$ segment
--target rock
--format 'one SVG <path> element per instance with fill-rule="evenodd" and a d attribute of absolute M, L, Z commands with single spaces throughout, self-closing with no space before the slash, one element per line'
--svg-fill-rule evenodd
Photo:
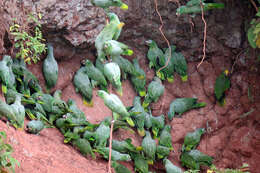
<path fill-rule="evenodd" d="M 229 58 L 225 58 L 224 56 L 213 56 L 211 59 L 212 62 L 211 62 L 214 67 L 215 72 L 218 77 L 221 73 L 222 72 L 226 70 L 229 70 L 230 72 L 231 68 L 231 62 Z"/>

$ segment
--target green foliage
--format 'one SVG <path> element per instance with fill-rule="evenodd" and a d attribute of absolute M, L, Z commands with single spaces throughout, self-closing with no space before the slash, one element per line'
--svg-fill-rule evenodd
<path fill-rule="evenodd" d="M 18 48 L 18 53 L 16 55 L 17 58 L 21 58 L 22 59 L 29 64 L 30 64 L 32 60 L 35 64 L 36 63 L 40 60 L 40 55 L 46 51 L 45 44 L 43 43 L 45 40 L 42 35 L 41 29 L 41 25 L 38 20 L 37 18 L 30 14 L 29 16 L 28 14 L 28 22 L 32 22 L 36 23 L 33 33 L 27 32 L 24 28 L 19 25 L 15 23 L 10 27 L 10 31 L 11 33 L 14 37 L 14 42 L 15 42 L 14 46 L 17 50 Z M 39 13 L 38 18 L 41 19 L 41 15 Z"/>
<path fill-rule="evenodd" d="M 250 23 L 250 27 L 247 32 L 248 41 L 251 47 L 254 48 L 260 48 L 260 17 L 259 19 L 260 15 L 260 11 L 257 13 L 256 14 L 256 18 L 252 19 Z M 260 6 L 259 9 L 260 10 Z"/>
<path fill-rule="evenodd" d="M 15 165 L 20 166 L 20 163 L 15 159 L 11 156 L 13 149 L 11 145 L 5 142 L 6 138 L 6 133 L 2 131 L 0 133 L 0 172 L 2 172 L 2 170 L 12 171 L 14 173 L 15 171 Z"/>

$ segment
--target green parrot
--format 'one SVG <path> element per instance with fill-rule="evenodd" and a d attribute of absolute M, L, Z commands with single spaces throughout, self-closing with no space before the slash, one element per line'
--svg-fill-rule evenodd
<path fill-rule="evenodd" d="M 133 59 L 133 64 L 135 69 L 135 73 L 136 71 L 137 75 L 131 75 L 131 81 L 136 91 L 137 93 L 138 91 L 139 96 L 144 97 L 146 95 L 146 91 L 145 87 L 146 83 L 146 75 L 144 71 L 140 66 L 137 59 Z"/>
<path fill-rule="evenodd" d="M 129 138 L 126 139 L 122 141 L 114 140 L 112 140 L 112 149 L 113 149 L 119 152 L 124 153 L 130 152 L 132 153 L 136 153 L 138 152 L 136 147 L 131 143 L 133 141 Z"/>
<path fill-rule="evenodd" d="M 159 65 L 158 63 L 159 59 L 164 59 L 164 54 L 162 50 L 158 47 L 155 41 L 151 40 L 147 40 L 146 43 L 149 47 L 148 54 L 147 52 L 147 57 L 149 60 L 149 68 L 155 67 L 155 70 L 158 70 L 159 69 Z"/>
<path fill-rule="evenodd" d="M 16 97 L 17 94 L 22 96 L 21 99 L 23 105 L 30 104 L 35 104 L 35 100 L 34 99 L 30 97 L 31 98 L 28 98 L 24 95 L 23 95 L 12 89 L 8 89 L 6 94 L 4 94 L 6 103 L 9 104 L 13 103 L 15 101 Z"/>
<path fill-rule="evenodd" d="M 14 111 L 12 107 L 4 102 L 0 99 L 0 117 L 6 117 L 16 129 L 17 127 L 18 129 L 19 123 L 17 116 L 16 116 Z"/>
<path fill-rule="evenodd" d="M 112 149 L 111 156 L 111 160 L 114 161 L 131 161 L 131 158 L 129 154 L 123 154 L 119 152 Z M 108 147 L 100 147 L 95 150 L 102 155 L 103 155 L 104 158 L 108 160 L 109 156 L 109 151 L 110 151 Z"/>
<path fill-rule="evenodd" d="M 103 75 L 104 73 L 104 64 L 101 60 L 97 58 L 95 62 L 95 65 L 98 70 L 102 72 Z"/>
<path fill-rule="evenodd" d="M 78 92 L 82 95 L 83 99 L 83 103 L 87 106 L 93 106 L 93 102 L 92 98 L 93 94 L 93 89 L 91 85 L 91 83 L 87 74 L 86 75 L 86 71 L 85 67 L 81 67 L 76 73 L 74 77 L 73 81 L 76 91 L 77 92 Z"/>
<path fill-rule="evenodd" d="M 205 129 L 203 128 L 199 128 L 197 129 L 193 132 L 187 133 L 184 139 L 184 142 L 182 147 L 182 151 L 189 151 L 196 148 L 200 141 L 201 137 L 205 132 Z"/>
<path fill-rule="evenodd" d="M 165 117 L 163 114 L 159 116 L 151 116 L 152 127 L 152 131 L 154 135 L 155 138 L 158 138 L 159 131 L 163 129 L 165 125 Z"/>
<path fill-rule="evenodd" d="M 110 55 L 112 58 L 113 56 L 126 55 L 131 56 L 133 54 L 133 50 L 129 49 L 130 48 L 126 45 L 122 43 L 115 40 L 108 40 L 104 43 L 103 48 L 103 49 L 106 54 L 106 55 Z"/>
<path fill-rule="evenodd" d="M 163 161 L 166 171 L 166 173 L 183 173 L 182 169 L 174 165 L 173 165 L 171 161 L 167 159 L 163 159 L 165 160 Z"/>
<path fill-rule="evenodd" d="M 104 48 L 104 44 L 106 41 L 114 39 L 115 41 L 114 37 L 119 37 L 121 30 L 124 25 L 124 23 L 120 22 L 116 14 L 112 13 L 108 13 L 109 19 L 110 17 L 110 22 L 106 25 L 96 38 L 95 42 L 95 46 L 97 50 L 97 56 L 99 60 L 103 63 L 106 61 L 105 53 L 103 49 Z"/>
<path fill-rule="evenodd" d="M 28 132 L 34 134 L 39 134 L 42 129 L 43 131 L 44 127 L 44 123 L 40 120 L 32 120 L 28 123 L 27 123 L 26 127 Z"/>
<path fill-rule="evenodd" d="M 47 88 L 48 90 L 55 86 L 58 78 L 58 64 L 56 60 L 55 59 L 53 52 L 53 46 L 50 44 L 48 44 L 47 47 L 48 47 L 47 56 L 44 61 L 43 64 L 43 74 L 46 82 Z"/>
<path fill-rule="evenodd" d="M 24 89 L 27 91 L 25 92 L 29 94 L 31 89 L 33 93 L 34 92 L 42 92 L 42 89 L 39 83 L 39 81 L 36 76 L 31 73 L 26 67 L 26 65 L 23 60 L 19 59 L 14 59 L 14 62 L 12 66 L 12 70 L 14 73 L 16 77 L 17 81 L 21 82 L 20 83 L 20 85 L 24 85 Z M 29 92 L 28 93 L 27 90 L 29 90 Z"/>
<path fill-rule="evenodd" d="M 193 0 L 189 1 L 185 6 L 180 6 L 177 10 L 176 14 L 179 15 L 184 14 L 188 14 L 193 13 L 191 14 L 197 13 L 201 13 L 201 7 L 200 2 L 202 2 L 203 6 L 203 10 L 204 12 L 212 9 L 222 9 L 224 8 L 224 4 L 222 3 L 204 3 L 205 0 L 199 1 L 201 0 Z"/>
<path fill-rule="evenodd" d="M 145 112 L 145 121 L 144 125 L 147 131 L 148 130 L 152 127 L 152 116 L 151 109 L 148 109 L 148 112 Z"/>
<path fill-rule="evenodd" d="M 149 166 L 147 161 L 144 157 L 143 155 L 139 154 L 131 153 L 131 156 L 134 161 L 135 171 L 141 173 L 149 173 Z"/>
<path fill-rule="evenodd" d="M 121 70 L 122 76 L 123 79 L 127 79 L 127 74 L 134 75 L 136 75 L 137 77 L 138 73 L 137 74 L 136 70 L 133 64 L 128 60 L 119 55 L 120 56 L 113 56 L 112 59 L 113 62 L 117 63 Z"/>
<path fill-rule="evenodd" d="M 15 90 L 16 83 L 15 78 L 15 76 L 13 72 L 11 67 L 13 63 L 13 62 L 10 56 L 6 55 L 5 54 L 3 58 L 1 62 L 0 60 L 0 80 L 2 83 L 2 91 L 4 94 L 6 93 L 8 88 L 14 89 Z"/>
<path fill-rule="evenodd" d="M 182 53 L 178 53 L 174 52 L 172 54 L 172 61 L 174 65 L 174 68 L 175 72 L 181 76 L 181 80 L 184 82 L 186 82 L 188 79 L 187 69 L 188 69 L 187 63 L 185 58 Z"/>
<path fill-rule="evenodd" d="M 146 134 L 144 138 L 143 139 L 141 147 L 142 145 L 142 149 L 145 155 L 148 160 L 149 165 L 150 164 L 154 164 L 153 163 L 155 159 L 156 147 L 156 141 L 152 139 L 151 135 L 149 131 L 146 131 L 145 134 Z"/>
<path fill-rule="evenodd" d="M 222 106 L 225 104 L 225 94 L 228 90 L 230 87 L 230 80 L 228 74 L 229 74 L 228 70 L 226 70 L 220 74 L 217 78 L 215 82 L 215 86 L 214 89 L 216 98 L 218 103 Z"/>
<path fill-rule="evenodd" d="M 166 125 L 162 131 L 160 135 L 159 144 L 160 145 L 170 148 L 171 150 L 173 149 L 172 144 L 171 128 L 171 127 L 170 125 Z"/>
<path fill-rule="evenodd" d="M 164 56 L 164 58 L 159 59 L 159 63 L 161 67 L 165 66 L 167 62 L 168 61 L 168 63 L 166 67 L 161 70 L 159 73 L 157 70 L 156 75 L 162 80 L 168 79 L 166 80 L 171 83 L 174 81 L 174 75 L 173 77 L 174 71 L 174 59 L 172 55 L 174 55 L 174 52 L 176 48 L 177 47 L 172 45 L 171 48 L 171 56 L 169 60 L 169 62 L 168 59 L 170 55 L 169 54 L 169 48 L 166 49 Z"/>
<path fill-rule="evenodd" d="M 108 119 L 104 119 L 100 124 L 99 126 L 94 133 L 94 137 L 96 141 L 95 144 L 95 148 L 102 147 L 106 147 L 108 138 L 110 137 L 110 120 Z"/>
<path fill-rule="evenodd" d="M 127 110 L 125 106 L 124 106 L 122 102 L 118 97 L 117 95 L 113 94 L 109 94 L 106 92 L 102 90 L 99 90 L 97 93 L 99 97 L 101 97 L 104 101 L 104 103 L 111 111 L 116 113 L 120 115 L 127 121 L 130 126 L 134 127 L 135 125 L 133 121 L 130 116 L 130 114 Z"/>
<path fill-rule="evenodd" d="M 158 159 L 163 159 L 169 156 L 171 149 L 167 147 L 160 145 L 158 145 L 156 149 L 156 154 Z"/>
<path fill-rule="evenodd" d="M 103 8 L 107 13 L 109 11 L 109 7 L 113 6 L 118 7 L 119 7 L 124 10 L 127 10 L 128 8 L 128 6 L 120 0 L 91 0 L 91 3 L 95 6 Z"/>
<path fill-rule="evenodd" d="M 131 172 L 128 168 L 121 164 L 114 161 L 113 160 L 112 164 L 113 169 L 114 167 L 115 173 L 131 173 Z"/>
<path fill-rule="evenodd" d="M 112 83 L 112 86 L 116 88 L 117 93 L 121 96 L 123 95 L 122 90 L 122 86 L 120 78 L 121 76 L 120 68 L 117 63 L 111 62 L 110 63 L 106 63 L 104 66 L 104 74 L 107 79 Z"/>
<path fill-rule="evenodd" d="M 138 114 L 133 116 L 133 119 L 137 127 L 138 134 L 141 136 L 145 136 L 144 124 L 145 122 L 145 115 L 146 113 L 144 109 L 141 104 L 141 98 L 137 96 L 134 99 L 133 103 L 133 107 L 130 110 L 130 112 L 141 112 Z"/>
<path fill-rule="evenodd" d="M 83 120 L 85 119 L 86 121 L 86 115 L 83 113 L 85 112 L 83 112 L 77 107 L 76 102 L 72 99 L 68 99 L 67 104 L 69 108 L 69 110 L 70 110 L 72 114 L 74 114 L 75 117 Z"/>
<path fill-rule="evenodd" d="M 23 129 L 24 127 L 25 110 L 24 106 L 21 103 L 21 95 L 18 95 L 17 93 L 16 97 L 15 102 L 12 104 L 10 106 L 16 118 L 17 122 L 17 124 L 18 128 L 19 128 Z"/>
<path fill-rule="evenodd" d="M 177 112 L 180 115 L 184 114 L 183 113 L 188 111 L 192 109 L 204 107 L 206 106 L 206 103 L 202 102 L 198 103 L 197 100 L 197 98 L 177 98 L 170 104 L 169 113 L 168 111 L 168 116 L 169 120 L 173 120 L 172 119 L 175 115 Z"/>
<path fill-rule="evenodd" d="M 80 152 L 81 153 L 84 155 L 91 155 L 93 159 L 94 158 L 95 160 L 96 156 L 92 150 L 92 148 L 88 140 L 83 138 L 80 138 L 72 140 L 73 147 L 74 145 Z"/>
<path fill-rule="evenodd" d="M 160 97 L 164 92 L 165 88 L 162 84 L 161 80 L 157 77 L 154 77 L 153 81 L 148 85 L 147 93 L 144 100 L 143 105 L 144 108 L 147 108 L 151 102 L 157 102 Z"/>
<path fill-rule="evenodd" d="M 84 62 L 85 67 L 86 71 L 86 73 L 91 80 L 92 85 L 93 89 L 96 85 L 100 85 L 100 86 L 102 90 L 106 90 L 107 92 L 107 82 L 104 75 L 103 74 L 98 68 L 96 68 L 90 60 L 86 59 Z"/>
<path fill-rule="evenodd" d="M 181 157 L 181 159 L 182 165 L 190 169 L 199 170 L 201 165 L 210 166 L 212 165 L 213 159 L 213 158 L 205 154 L 204 154 L 198 150 L 192 150 L 188 152 L 182 152 Z"/>

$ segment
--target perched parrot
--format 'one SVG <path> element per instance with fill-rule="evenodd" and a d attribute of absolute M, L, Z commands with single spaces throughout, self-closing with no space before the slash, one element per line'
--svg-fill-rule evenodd
<path fill-rule="evenodd" d="M 110 17 L 110 22 L 106 25 L 96 38 L 95 42 L 95 46 L 97 50 L 97 56 L 99 60 L 103 63 L 106 61 L 105 53 L 103 49 L 104 48 L 104 44 L 105 42 L 113 39 L 115 40 L 117 40 L 113 38 L 117 36 L 119 37 L 121 30 L 124 25 L 124 23 L 120 22 L 117 15 L 113 13 L 108 13 L 109 19 Z"/>
<path fill-rule="evenodd" d="M 12 70 L 12 69 L 11 65 L 12 67 L 13 62 L 10 56 L 6 55 L 5 54 L 3 58 L 1 62 L 0 60 L 0 80 L 2 83 L 2 92 L 5 93 L 6 93 L 8 88 L 14 89 L 15 90 L 16 83 L 15 78 L 15 76 Z"/>
<path fill-rule="evenodd" d="M 92 85 L 93 89 L 96 85 L 99 85 L 100 86 L 102 90 L 106 90 L 107 92 L 107 82 L 104 75 L 103 74 L 98 68 L 96 68 L 90 60 L 86 59 L 84 62 L 85 67 L 86 71 L 86 73 L 91 80 Z"/>
<path fill-rule="evenodd" d="M 128 6 L 120 0 L 91 0 L 91 3 L 95 6 L 103 8 L 107 13 L 109 11 L 109 7 L 113 6 L 118 7 L 119 7 L 124 10 L 127 10 L 128 8 Z"/>
<path fill-rule="evenodd" d="M 229 74 L 228 70 L 226 70 L 220 74 L 217 78 L 215 82 L 215 86 L 214 89 L 216 98 L 219 104 L 222 106 L 225 104 L 225 96 L 226 90 L 227 92 L 230 87 L 230 80 L 228 74 L 229 76 Z"/>
<path fill-rule="evenodd" d="M 192 150 L 188 152 L 182 152 L 181 157 L 181 159 L 182 165 L 190 169 L 199 170 L 201 165 L 210 166 L 212 165 L 213 159 L 213 158 L 205 154 L 204 154 L 198 150 Z"/>
<path fill-rule="evenodd" d="M 166 170 L 166 173 L 183 173 L 182 169 L 172 164 L 170 160 L 166 159 L 165 158 L 163 162 Z"/>
<path fill-rule="evenodd" d="M 138 114 L 133 116 L 133 119 L 137 127 L 138 134 L 141 136 L 145 136 L 145 133 L 144 126 L 146 113 L 144 109 L 141 104 L 141 98 L 138 96 L 137 95 L 134 99 L 133 104 L 133 106 L 130 110 L 130 112 L 141 112 Z"/>
<path fill-rule="evenodd" d="M 106 54 L 111 56 L 112 57 L 122 55 L 126 55 L 131 56 L 133 53 L 133 51 L 126 45 L 122 43 L 115 40 L 107 40 L 104 44 L 103 49 Z"/>
<path fill-rule="evenodd" d="M 156 71 L 157 69 L 158 71 L 159 65 L 158 63 L 159 59 L 164 59 L 164 54 L 162 50 L 158 47 L 155 41 L 151 40 L 147 40 L 146 43 L 149 47 L 148 54 L 147 52 L 147 57 L 149 60 L 149 66 L 150 68 L 154 67 Z"/>
<path fill-rule="evenodd" d="M 120 81 L 121 74 L 120 69 L 117 63 L 111 62 L 104 65 L 104 74 L 108 80 L 112 83 L 112 86 L 116 88 L 117 93 L 121 96 L 123 95 L 122 91 L 122 87 L 121 80 Z"/>
<path fill-rule="evenodd" d="M 96 141 L 95 146 L 96 148 L 101 147 L 106 147 L 107 141 L 110 136 L 110 123 L 109 119 L 106 119 L 102 121 L 99 126 L 94 133 L 94 137 Z"/>
<path fill-rule="evenodd" d="M 104 101 L 104 103 L 111 111 L 116 113 L 123 117 L 128 123 L 130 126 L 134 127 L 135 125 L 133 121 L 130 116 L 130 114 L 127 110 L 125 106 L 124 106 L 122 102 L 118 97 L 117 95 L 113 94 L 108 94 L 107 92 L 100 90 L 97 93 L 99 97 L 101 97 Z"/>
<path fill-rule="evenodd" d="M 128 60 L 119 55 L 120 56 L 116 56 L 112 57 L 112 61 L 116 63 L 117 63 L 121 70 L 122 76 L 123 79 L 127 79 L 127 74 L 133 75 L 137 76 L 139 74 L 136 71 L 136 70 L 133 64 Z"/>
<path fill-rule="evenodd" d="M 172 144 L 171 128 L 171 127 L 170 125 L 166 125 L 162 131 L 160 135 L 159 145 L 160 145 L 170 148 L 171 150 L 173 149 Z"/>
<path fill-rule="evenodd" d="M 148 160 L 148 163 L 153 164 L 154 160 L 155 160 L 156 146 L 156 141 L 152 139 L 151 135 L 149 131 L 147 131 L 145 132 L 146 136 L 143 139 L 142 143 L 141 147 L 142 145 L 142 149 L 145 155 Z"/>
<path fill-rule="evenodd" d="M 81 67 L 76 73 L 74 77 L 73 81 L 76 91 L 77 92 L 78 92 L 82 95 L 83 99 L 83 103 L 88 106 L 93 106 L 93 102 L 92 98 L 93 94 L 92 93 L 93 89 L 91 85 L 91 83 L 87 74 L 86 73 L 85 67 Z"/>
<path fill-rule="evenodd" d="M 39 134 L 40 131 L 44 129 L 44 123 L 40 120 L 31 120 L 28 124 L 27 122 L 26 128 L 27 126 L 27 131 L 30 133 L 35 134 Z"/>
<path fill-rule="evenodd" d="M 47 89 L 50 89 L 55 86 L 56 83 L 58 78 L 58 64 L 56 60 L 55 59 L 53 52 L 53 46 L 50 44 L 48 44 L 47 47 L 48 47 L 47 56 L 44 61 L 43 64 L 43 72 L 47 87 Z"/>
<path fill-rule="evenodd" d="M 180 115 L 192 109 L 204 107 L 206 106 L 206 103 L 202 102 L 198 103 L 197 100 L 197 98 L 177 98 L 170 104 L 169 113 L 168 111 L 168 116 L 169 120 L 173 120 L 172 119 L 175 115 L 177 112 Z"/>
<path fill-rule="evenodd" d="M 161 80 L 157 77 L 154 77 L 153 81 L 148 85 L 147 94 L 145 97 L 143 104 L 143 107 L 146 108 L 148 107 L 151 102 L 157 102 L 160 97 L 164 92 L 165 88 L 162 84 Z"/>
<path fill-rule="evenodd" d="M 138 75 L 131 75 L 131 81 L 136 91 L 137 93 L 138 91 L 139 96 L 144 97 L 146 94 L 145 83 L 146 85 L 146 75 L 143 69 L 140 67 L 137 59 L 133 59 L 133 63 L 135 70 L 137 74 Z"/>
<path fill-rule="evenodd" d="M 189 151 L 196 148 L 200 141 L 201 137 L 205 132 L 205 129 L 203 128 L 199 128 L 197 129 L 193 132 L 187 133 L 184 139 L 184 142 L 182 147 L 182 151 Z"/>

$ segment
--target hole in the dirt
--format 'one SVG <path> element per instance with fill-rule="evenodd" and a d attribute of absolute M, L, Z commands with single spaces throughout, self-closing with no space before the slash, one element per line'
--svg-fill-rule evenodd
<path fill-rule="evenodd" d="M 4 39 L 4 46 L 6 50 L 9 50 L 12 46 L 13 45 L 8 36 L 8 34 L 9 33 L 5 32 Z"/>

